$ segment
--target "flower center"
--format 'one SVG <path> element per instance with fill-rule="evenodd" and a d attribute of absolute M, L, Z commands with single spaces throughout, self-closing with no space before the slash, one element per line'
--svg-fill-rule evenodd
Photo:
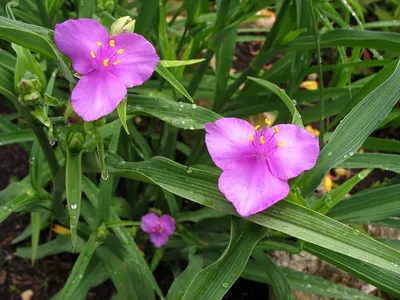
<path fill-rule="evenodd" d="M 264 158 L 272 151 L 277 149 L 283 146 L 283 143 L 280 139 L 276 144 L 276 137 L 279 133 L 279 129 L 278 126 L 273 127 L 274 134 L 267 130 L 270 128 L 259 129 L 261 128 L 260 124 L 254 127 L 255 133 L 249 136 L 249 139 L 252 144 L 254 148 L 255 155 L 259 157 Z M 266 117 L 265 122 L 267 126 L 271 125 L 273 123 L 268 119 Z"/>
<path fill-rule="evenodd" d="M 164 230 L 164 228 L 162 224 L 158 221 L 154 227 L 152 228 L 152 232 L 155 233 L 162 233 Z"/>
<path fill-rule="evenodd" d="M 96 44 L 93 49 L 93 50 L 95 50 L 90 52 L 90 56 L 94 59 L 97 65 L 97 68 L 106 68 L 118 65 L 121 61 L 118 56 L 124 53 L 124 49 L 120 48 L 116 48 L 116 45 L 115 40 L 110 40 L 108 44 L 109 45 L 104 45 L 100 42 L 96 42 Z"/>

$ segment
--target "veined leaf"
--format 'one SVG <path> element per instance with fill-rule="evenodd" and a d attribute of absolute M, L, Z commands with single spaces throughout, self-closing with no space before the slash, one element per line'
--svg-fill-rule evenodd
<path fill-rule="evenodd" d="M 371 153 L 365 153 L 359 154 L 357 153 L 350 157 L 339 165 L 345 168 L 371 168 L 371 167 L 394 171 L 395 172 L 400 173 L 400 155 L 391 154 Z"/>
<path fill-rule="evenodd" d="M 204 59 L 194 59 L 190 60 L 161 60 L 160 63 L 161 64 L 165 67 L 168 68 L 173 67 L 190 65 L 199 63 L 200 62 L 204 61 Z"/>

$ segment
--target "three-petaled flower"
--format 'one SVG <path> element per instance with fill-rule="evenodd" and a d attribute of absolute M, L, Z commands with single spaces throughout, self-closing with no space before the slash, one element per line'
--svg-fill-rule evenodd
<path fill-rule="evenodd" d="M 127 94 L 127 87 L 137 86 L 149 79 L 159 61 L 154 47 L 142 35 L 130 33 L 123 33 L 110 37 L 105 28 L 97 21 L 90 19 L 80 19 L 76 20 L 68 20 L 55 26 L 55 41 L 61 52 L 70 57 L 74 71 L 83 75 L 78 82 L 71 95 L 73 110 L 86 121 L 93 121 L 112 112 L 119 104 Z"/>
<path fill-rule="evenodd" d="M 152 243 L 158 248 L 166 244 L 168 240 L 170 235 L 172 235 L 175 231 L 175 220 L 168 215 L 163 215 L 160 217 L 153 213 L 150 213 L 143 216 L 141 220 L 142 224 L 141 223 L 141 228 L 144 232 L 149 233 Z"/>
<path fill-rule="evenodd" d="M 288 195 L 290 188 L 286 180 L 297 176 L 305 170 L 311 169 L 315 164 L 319 154 L 319 147 L 318 140 L 311 134 L 299 126 L 288 124 L 277 125 L 264 130 L 258 126 L 254 127 L 246 121 L 235 118 L 223 118 L 218 120 L 213 124 L 209 123 L 205 124 L 206 133 L 206 144 L 209 152 L 214 162 L 223 172 L 219 179 L 218 186 L 220 190 L 235 207 L 238 213 L 244 217 L 257 213 L 267 208 Z M 267 126 L 272 124 L 266 119 Z"/>

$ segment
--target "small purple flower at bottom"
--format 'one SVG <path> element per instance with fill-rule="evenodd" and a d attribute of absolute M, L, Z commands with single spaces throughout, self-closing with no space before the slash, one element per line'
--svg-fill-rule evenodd
<path fill-rule="evenodd" d="M 141 223 L 141 228 L 144 232 L 149 233 L 151 240 L 155 247 L 159 248 L 167 243 L 169 236 L 175 232 L 175 222 L 173 218 L 168 215 L 163 215 L 160 217 L 153 213 L 148 214 L 143 216 L 141 220 L 142 224 Z"/>
<path fill-rule="evenodd" d="M 150 78 L 160 60 L 154 48 L 142 35 L 131 33 L 122 33 L 111 37 L 104 27 L 97 21 L 90 19 L 79 19 L 77 20 L 68 20 L 55 26 L 54 38 L 58 48 L 71 59 L 73 68 L 77 72 L 82 75 L 72 92 L 71 99 L 74 111 L 86 121 L 93 121 L 112 112 L 119 104 L 127 94 L 127 87 L 138 86 Z"/>
<path fill-rule="evenodd" d="M 243 218 L 264 210 L 287 196 L 290 189 L 287 180 L 295 177 L 305 170 L 313 169 L 319 154 L 319 147 L 318 140 L 310 133 L 301 127 L 290 124 L 281 124 L 261 130 L 259 126 L 254 127 L 246 121 L 235 118 L 221 118 L 213 124 L 209 123 L 205 125 L 206 133 L 206 144 L 209 152 L 214 162 L 223 172 L 219 179 L 218 186 L 220 190 L 235 207 L 237 211 Z M 266 124 L 271 125 L 270 121 L 266 119 Z"/>

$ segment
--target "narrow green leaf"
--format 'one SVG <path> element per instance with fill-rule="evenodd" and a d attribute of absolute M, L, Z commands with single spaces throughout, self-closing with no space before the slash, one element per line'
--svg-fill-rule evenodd
<path fill-rule="evenodd" d="M 366 177 L 374 169 L 368 169 L 362 171 L 345 182 L 338 187 L 314 202 L 311 206 L 312 210 L 316 210 L 322 214 L 325 214 L 332 208 L 342 200 L 344 199 L 345 195 L 349 193 L 353 187 Z"/>
<path fill-rule="evenodd" d="M 143 115 L 150 114 L 176 127 L 181 128 L 194 130 L 195 129 L 203 129 L 206 122 L 214 122 L 222 116 L 220 116 L 212 111 L 196 105 L 197 104 L 180 103 L 158 97 L 145 96 L 139 95 L 130 95 L 128 97 L 128 105 L 127 110 L 128 114 Z"/>
<path fill-rule="evenodd" d="M 81 204 L 82 182 L 82 170 L 81 161 L 82 151 L 76 154 L 71 152 L 67 149 L 66 170 L 66 194 L 68 209 L 70 219 L 71 239 L 73 252 L 76 247 L 77 235 L 77 227 L 79 219 L 80 213 Z"/>
<path fill-rule="evenodd" d="M 252 255 L 257 263 L 262 268 L 269 278 L 271 284 L 273 288 L 276 299 L 288 299 L 286 300 L 294 299 L 289 283 L 281 269 L 277 267 L 273 260 L 267 254 L 260 250 L 255 250 Z"/>
<path fill-rule="evenodd" d="M 182 66 L 190 65 L 199 63 L 205 60 L 203 59 L 192 59 L 190 60 L 160 60 L 160 64 L 161 64 L 166 68 Z"/>
<path fill-rule="evenodd" d="M 27 194 L 22 194 L 19 196 L 10 200 L 4 204 L 0 206 L 0 223 L 2 222 L 12 213 L 26 206 L 26 205 L 41 201 L 33 190 L 29 190 Z"/>
<path fill-rule="evenodd" d="M 243 219 L 232 218 L 231 237 L 228 247 L 222 256 L 215 262 L 200 272 L 193 280 L 185 294 L 182 300 L 195 299 L 221 299 L 238 278 L 244 269 L 251 254 L 257 243 L 263 238 L 268 230 Z"/>
<path fill-rule="evenodd" d="M 126 112 L 127 108 L 127 98 L 124 98 L 120 104 L 118 105 L 117 110 L 119 117 L 124 128 L 127 134 L 129 134 L 129 132 L 127 124 L 127 116 Z"/>
<path fill-rule="evenodd" d="M 374 150 L 388 152 L 396 153 L 400 153 L 400 141 L 392 139 L 383 139 L 371 137 L 370 137 L 366 139 L 367 140 L 363 143 L 362 148 L 365 150 Z"/>
<path fill-rule="evenodd" d="M 194 103 L 194 100 L 182 85 L 174 76 L 168 69 L 161 64 L 158 64 L 156 68 L 156 72 L 172 85 L 177 91 L 187 98 L 190 102 Z"/>
<path fill-rule="evenodd" d="M 38 252 L 38 249 L 41 225 L 40 218 L 41 213 L 39 212 L 31 212 L 31 216 L 32 236 L 31 241 L 32 247 L 32 251 L 31 262 L 33 266 Z"/>
<path fill-rule="evenodd" d="M 29 141 L 29 142 L 34 140 L 35 136 L 32 130 L 30 129 L 26 129 L 22 130 L 9 133 L 1 134 L 0 135 L 0 146 L 16 143 L 20 143 Z"/>
<path fill-rule="evenodd" d="M 302 122 L 301 117 L 295 106 L 293 102 L 289 97 L 284 91 L 274 84 L 265 80 L 260 79 L 252 77 L 247 77 L 251 80 L 266 88 L 271 91 L 275 94 L 281 99 L 288 109 L 292 116 L 292 124 L 303 126 Z"/>
<path fill-rule="evenodd" d="M 398 84 L 400 77 L 400 63 L 397 61 L 397 66 L 392 75 L 378 87 L 370 93 L 356 106 L 351 111 L 343 120 L 335 130 L 329 142 L 321 152 L 316 165 L 312 170 L 305 172 L 298 184 L 303 194 L 308 196 L 318 185 L 327 172 L 333 167 L 337 166 L 351 156 L 358 150 L 369 135 L 389 113 L 400 97 L 400 91 Z"/>
<path fill-rule="evenodd" d="M 345 168 L 378 168 L 386 170 L 390 170 L 394 172 L 400 173 L 400 155 L 391 154 L 369 153 L 364 153 L 360 154 L 358 153 L 351 156 L 343 162 L 338 165 Z"/>
<path fill-rule="evenodd" d="M 370 189 L 356 194 L 341 202 L 331 210 L 328 214 L 331 217 L 342 222 L 349 223 L 364 223 L 381 220 L 384 220 L 393 216 L 398 216 L 400 209 L 400 184 L 374 189 Z"/>

